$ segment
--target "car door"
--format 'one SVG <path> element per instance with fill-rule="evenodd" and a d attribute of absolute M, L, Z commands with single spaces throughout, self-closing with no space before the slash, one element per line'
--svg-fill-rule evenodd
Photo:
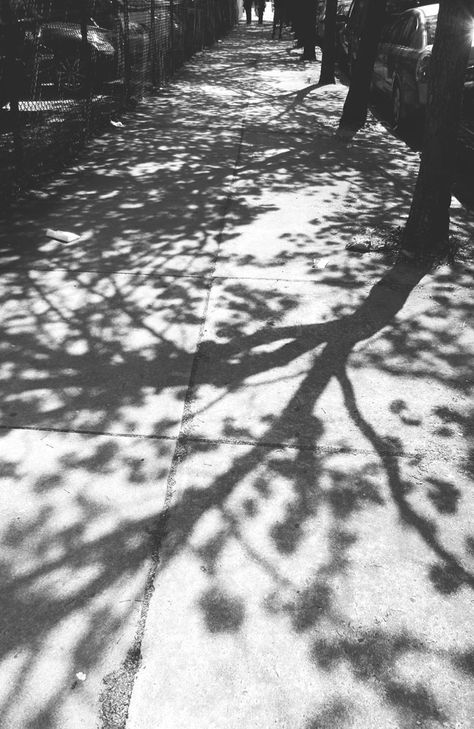
<path fill-rule="evenodd" d="M 387 65 L 389 49 L 391 41 L 391 37 L 393 29 L 391 24 L 387 24 L 382 30 L 381 39 L 377 49 L 373 72 L 373 85 L 378 89 L 382 91 L 386 90 L 387 86 Z"/>
<path fill-rule="evenodd" d="M 346 28 L 345 36 L 347 47 L 347 61 L 350 67 L 354 62 L 358 52 L 361 30 L 363 26 L 368 8 L 368 4 L 367 0 L 353 0 L 349 13 Z"/>
<path fill-rule="evenodd" d="M 400 18 L 390 22 L 384 29 L 381 43 L 378 50 L 376 64 L 377 66 L 375 83 L 380 90 L 387 92 L 391 92 L 397 51 L 403 31 L 405 20 Z"/>
<path fill-rule="evenodd" d="M 391 92 L 395 78 L 400 72 L 403 65 L 403 56 L 406 30 L 409 20 L 405 15 L 394 23 L 391 30 L 389 40 L 387 44 L 386 55 L 384 67 L 385 71 L 384 82 L 384 88 Z"/>
<path fill-rule="evenodd" d="M 400 44 L 394 65 L 394 72 L 403 90 L 404 103 L 410 106 L 415 105 L 417 97 L 416 76 L 416 69 L 421 50 L 422 40 L 422 31 L 420 19 L 416 11 L 409 14 L 401 33 Z"/>

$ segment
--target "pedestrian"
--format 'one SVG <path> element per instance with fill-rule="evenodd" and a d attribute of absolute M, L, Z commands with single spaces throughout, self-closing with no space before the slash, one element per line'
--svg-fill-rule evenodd
<path fill-rule="evenodd" d="M 263 24 L 263 17 L 265 10 L 266 4 L 266 0 L 255 0 L 255 7 L 258 18 L 258 24 L 261 25 Z"/>
<path fill-rule="evenodd" d="M 251 24 L 251 19 L 252 9 L 254 2 L 254 0 L 244 0 L 244 8 L 246 15 L 246 22 L 247 24 Z"/>

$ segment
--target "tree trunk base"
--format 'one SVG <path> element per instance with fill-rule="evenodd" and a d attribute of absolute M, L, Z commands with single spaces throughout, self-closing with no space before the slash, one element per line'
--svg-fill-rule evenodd
<path fill-rule="evenodd" d="M 336 132 L 336 137 L 340 140 L 346 142 L 352 141 L 352 140 L 360 129 L 360 127 L 356 127 L 342 126 L 340 125 Z"/>
<path fill-rule="evenodd" d="M 334 85 L 336 83 L 335 76 L 333 75 L 327 74 L 329 75 L 321 75 L 320 80 L 319 78 L 318 86 Z"/>

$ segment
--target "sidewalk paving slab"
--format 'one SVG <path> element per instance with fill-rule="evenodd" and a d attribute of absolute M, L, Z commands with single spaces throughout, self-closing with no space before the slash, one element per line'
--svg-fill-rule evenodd
<path fill-rule="evenodd" d="M 373 236 L 395 229 L 407 215 L 419 157 L 375 122 L 349 146 L 338 146 L 333 137 L 344 96 L 342 86 L 306 92 L 313 79 L 285 51 L 250 29 L 252 64 L 246 80 L 255 82 L 255 103 L 247 102 L 241 147 L 206 317 L 170 481 L 173 492 L 157 578 L 142 644 L 142 663 L 134 685 L 126 729 L 157 725 L 160 729 L 201 728 L 365 729 L 369 727 L 469 729 L 474 697 L 471 674 L 472 646 L 469 624 L 472 607 L 472 439 L 472 275 L 467 265 L 441 268 L 421 280 L 395 267 L 390 279 L 379 282 L 391 267 L 389 255 L 356 256 L 343 249 L 355 234 Z M 453 227 L 466 237 L 470 223 L 463 209 L 453 208 Z M 283 96 L 299 88 L 298 105 Z M 247 28 L 236 30 L 245 43 Z M 274 98 L 261 99 L 273 86 Z"/>
<path fill-rule="evenodd" d="M 0 425 L 4 427 L 29 427 L 101 433 L 176 437 L 179 433 L 184 397 L 191 369 L 193 352 L 197 342 L 207 293 L 205 282 L 191 278 L 177 279 L 153 278 L 127 274 L 99 274 L 33 270 L 2 275 L 2 363 Z"/>
<path fill-rule="evenodd" d="M 144 589 L 149 571 L 153 529 L 165 503 L 168 473 L 175 446 L 174 440 L 156 440 L 41 430 L 2 430 L 0 430 L 2 486 L 0 525 L 2 550 L 0 694 L 0 726 L 10 729 L 50 728 L 87 729 L 98 725 L 99 694 L 103 691 L 103 678 L 124 661 L 134 641 L 144 598 Z"/>
<path fill-rule="evenodd" d="M 14 218 L 3 226 L 0 242 L 3 255 L 0 270 L 22 267 L 61 268 L 110 272 L 117 271 L 161 276 L 167 274 L 207 275 L 212 271 L 224 213 L 227 206 L 233 172 L 240 144 L 240 130 L 184 130 L 179 127 L 165 127 L 156 120 L 151 104 L 148 113 L 128 122 L 125 128 L 106 135 L 95 142 L 80 166 L 52 185 L 34 205 L 22 205 Z M 71 231 L 81 236 L 80 240 L 68 245 L 46 237 L 46 229 Z"/>
<path fill-rule="evenodd" d="M 358 727 L 456 726 L 469 729 L 473 681 L 463 666 L 471 651 L 470 628 L 471 597 L 467 588 L 452 589 L 423 537 L 403 526 L 385 471 L 376 455 L 316 453 L 293 449 L 227 444 L 189 445 L 182 454 L 160 570 L 142 644 L 142 662 L 132 698 L 127 729 L 155 726 L 171 729 L 218 727 Z M 454 533 L 443 532 L 438 536 L 445 549 L 463 554 L 470 527 L 464 506 L 470 506 L 469 480 L 454 480 L 464 495 Z M 399 484 L 415 484 L 424 492 L 427 474 L 401 457 Z M 431 516 L 429 499 L 424 493 L 408 503 L 414 514 Z M 441 475 L 434 460 L 430 460 L 435 474 Z"/>
<path fill-rule="evenodd" d="M 7 498 L 0 509 L 4 579 L 0 725 L 13 729 L 144 729 L 242 729 L 376 729 L 469 729 L 474 705 L 472 615 L 473 555 L 472 271 L 468 259 L 423 276 L 415 267 L 395 266 L 389 253 L 352 254 L 344 248 L 356 235 L 384 242 L 407 215 L 419 158 L 375 120 L 347 146 L 333 139 L 345 92 L 340 84 L 316 90 L 319 64 L 300 64 L 285 42 L 272 41 L 266 25 L 239 26 L 224 41 L 196 56 L 163 92 L 94 143 L 82 160 L 42 193 L 23 202 L 3 230 L 1 241 L 3 418 L 0 431 Z M 83 235 L 74 245 L 62 245 L 44 236 L 45 228 L 71 229 Z M 471 221 L 465 210 L 453 204 L 453 231 L 466 239 Z"/>

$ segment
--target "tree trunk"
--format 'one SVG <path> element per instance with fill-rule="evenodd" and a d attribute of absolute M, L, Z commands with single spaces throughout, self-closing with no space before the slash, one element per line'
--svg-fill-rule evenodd
<path fill-rule="evenodd" d="M 301 8 L 301 27 L 303 46 L 303 51 L 302 60 L 316 60 L 315 48 L 316 44 L 316 0 L 303 0 Z"/>
<path fill-rule="evenodd" d="M 369 0 L 363 25 L 356 59 L 352 69 L 349 91 L 347 95 L 339 127 L 340 133 L 349 132 L 353 134 L 363 127 L 367 119 L 368 107 L 372 74 L 378 46 L 385 17 L 386 0 Z"/>
<path fill-rule="evenodd" d="M 336 21 L 338 0 L 326 0 L 325 24 L 324 29 L 323 52 L 319 85 L 335 84 L 336 47 Z"/>
<path fill-rule="evenodd" d="M 425 131 L 420 168 L 410 212 L 401 243 L 403 250 L 420 259 L 431 259 L 447 252 L 449 243 L 449 224 L 452 187 L 455 173 L 457 138 L 461 115 L 465 73 L 471 48 L 474 6 L 474 0 L 441 0 L 438 21 L 430 67 Z"/>

